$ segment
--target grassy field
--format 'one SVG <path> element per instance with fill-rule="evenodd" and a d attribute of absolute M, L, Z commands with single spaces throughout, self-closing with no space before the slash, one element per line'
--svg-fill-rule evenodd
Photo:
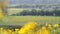
<path fill-rule="evenodd" d="M 18 13 L 24 11 L 22 10 L 27 10 L 31 11 L 33 9 L 31 8 L 8 8 L 7 11 L 8 11 L 8 15 L 10 15 Z M 41 9 L 37 9 L 35 10 L 39 10 Z"/>
<path fill-rule="evenodd" d="M 7 11 L 8 11 L 8 15 L 15 14 L 20 12 L 24 10 L 32 10 L 28 8 L 29 9 L 24 8 L 26 9 L 22 8 L 8 8 Z"/>
<path fill-rule="evenodd" d="M 60 22 L 60 16 L 6 16 L 3 18 L 3 21 L 0 22 L 0 33 L 2 33 L 2 34 L 11 34 L 12 33 L 12 34 L 21 34 L 21 33 L 24 33 L 25 34 L 27 33 L 27 34 L 33 34 L 34 33 L 34 34 L 60 34 L 60 29 L 59 26 L 56 23 L 59 23 Z M 46 21 L 47 23 L 50 23 L 46 26 Z M 42 24 L 44 25 L 42 27 L 40 26 Z M 49 24 L 53 24 L 53 25 L 49 26 Z M 18 25 L 19 27 L 18 29 L 16 25 Z M 7 26 L 7 25 L 11 25 L 11 26 Z M 35 23 L 37 23 L 36 25 Z M 3 26 L 1 26 L 2 24 Z M 14 24 L 15 26 L 13 26 Z M 22 25 L 24 25 L 23 27 Z M 21 25 L 22 27 L 20 27 Z M 54 25 L 56 25 L 54 26 Z M 3 31 L 5 31 L 3 32 Z M 54 23 L 55 23 L 55 24 Z M 45 24 L 45 25 L 44 24 Z M 37 26 L 38 25 L 38 26 Z M 48 26 L 48 27 L 47 26 Z M 53 26 L 53 27 L 52 27 Z M 20 29 L 21 28 L 21 29 Z M 44 32 L 45 31 L 45 32 Z"/>
<path fill-rule="evenodd" d="M 8 16 L 7 18 L 7 16 L 3 18 L 3 22 L 5 22 L 0 24 L 7 25 L 23 25 L 28 22 L 33 22 L 31 21 L 35 22 L 40 25 L 40 24 L 48 22 L 49 23 L 53 23 L 51 24 L 58 23 L 60 22 L 60 16 Z"/>

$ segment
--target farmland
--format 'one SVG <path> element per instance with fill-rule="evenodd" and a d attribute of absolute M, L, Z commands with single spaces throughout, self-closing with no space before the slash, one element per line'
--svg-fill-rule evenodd
<path fill-rule="evenodd" d="M 3 23 L 4 21 L 3 25 L 5 22 L 5 25 L 14 25 L 12 24 L 17 25 L 22 25 L 28 22 L 32 22 L 31 21 L 38 23 L 37 24 L 47 23 L 46 22 L 54 24 L 55 23 L 59 23 L 60 21 L 60 16 L 7 16 L 3 18 Z"/>
<path fill-rule="evenodd" d="M 28 8 L 8 8 L 7 11 L 8 11 L 8 15 L 10 15 L 18 13 L 24 11 L 22 10 L 27 10 L 31 11 L 33 9 L 31 8 L 32 9 Z M 35 9 L 38 10 L 42 10 L 40 9 Z"/>
<path fill-rule="evenodd" d="M 0 31 L 1 33 L 0 34 L 54 34 L 56 34 L 54 33 L 59 34 L 60 30 L 59 26 L 60 20 L 60 16 L 5 16 L 0 23 L 0 28 L 1 26 Z M 2 25 L 3 25 L 3 26 L 2 27 Z M 9 25 L 11 26 L 8 26 Z M 41 27 L 41 25 L 42 25 L 42 26 Z M 21 26 L 23 27 L 20 27 Z M 4 31 L 4 32 L 3 33 L 3 31 Z M 44 32 L 45 33 L 43 33 L 43 32 Z"/>

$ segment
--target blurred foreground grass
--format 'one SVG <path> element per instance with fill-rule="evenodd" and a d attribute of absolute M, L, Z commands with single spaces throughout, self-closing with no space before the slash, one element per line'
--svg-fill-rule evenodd
<path fill-rule="evenodd" d="M 59 28 L 60 26 L 59 24 L 60 24 L 60 16 L 6 16 L 0 21 L 0 25 L 1 27 L 0 27 L 0 31 L 1 33 L 0 34 L 60 34 L 60 28 Z M 18 28 L 16 27 L 15 29 L 14 26 L 20 25 L 19 26 L 23 26 Z M 2 25 L 5 27 L 2 27 Z M 6 25 L 8 25 L 6 26 Z M 10 29 L 10 28 L 12 28 Z M 10 25 L 10 26 L 9 25 Z M 8 27 L 9 26 L 9 27 Z"/>
<path fill-rule="evenodd" d="M 12 27 L 12 28 L 7 28 L 5 27 L 4 29 L 3 27 L 0 27 L 0 34 L 60 34 L 60 25 L 57 23 L 57 24 L 51 25 L 52 24 L 46 23 L 45 25 L 42 25 L 42 26 L 40 25 L 39 27 L 36 23 L 36 22 L 28 22 L 22 26 L 21 28 L 20 27 L 19 28 L 14 28 Z M 50 27 L 49 25 L 51 25 Z M 47 25 L 46 25 L 47 24 Z M 11 26 L 10 26 L 11 27 Z"/>

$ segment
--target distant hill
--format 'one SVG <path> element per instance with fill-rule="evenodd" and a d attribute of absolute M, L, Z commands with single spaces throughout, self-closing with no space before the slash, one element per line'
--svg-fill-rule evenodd
<path fill-rule="evenodd" d="M 43 9 L 46 9 L 46 8 L 52 8 L 52 9 L 55 9 L 55 7 L 57 7 L 60 8 L 60 0 L 9 0 L 9 6 L 10 8 L 38 8 L 41 9 L 42 7 L 45 7 Z M 45 4 L 44 6 L 41 6 L 41 5 Z M 45 5 L 47 5 L 45 6 Z M 56 5 L 54 6 L 54 5 Z M 51 4 L 51 5 L 50 5 Z"/>
<path fill-rule="evenodd" d="M 55 5 L 51 4 L 47 4 L 43 5 L 45 4 L 40 5 L 36 5 L 30 4 L 23 4 L 23 5 L 11 6 L 8 8 L 25 8 L 36 9 L 40 9 L 49 10 L 60 9 L 60 5 L 57 5 L 53 4 Z"/>
<path fill-rule="evenodd" d="M 60 0 L 9 0 L 9 4 L 59 4 L 60 6 Z"/>

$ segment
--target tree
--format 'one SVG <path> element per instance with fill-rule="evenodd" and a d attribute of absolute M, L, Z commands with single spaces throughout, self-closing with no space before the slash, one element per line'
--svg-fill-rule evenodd
<path fill-rule="evenodd" d="M 38 14 L 37 11 L 38 10 L 32 9 L 31 11 L 31 15 L 35 16 L 36 15 Z"/>
<path fill-rule="evenodd" d="M 29 15 L 30 14 L 29 10 L 24 10 L 19 14 L 24 16 L 26 15 Z"/>

